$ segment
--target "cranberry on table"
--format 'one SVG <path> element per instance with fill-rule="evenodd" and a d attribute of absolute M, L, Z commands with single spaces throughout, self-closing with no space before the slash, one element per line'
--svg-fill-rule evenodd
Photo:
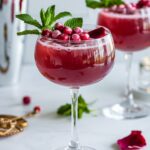
<path fill-rule="evenodd" d="M 64 25 L 60 23 L 56 23 L 55 25 L 55 29 L 61 31 L 61 33 L 64 29 Z"/>
<path fill-rule="evenodd" d="M 63 32 L 64 33 L 70 35 L 72 34 L 72 29 L 69 27 L 64 27 Z"/>
<path fill-rule="evenodd" d="M 83 32 L 83 29 L 79 27 L 77 27 L 74 29 L 74 33 L 75 33 L 79 34 Z"/>
<path fill-rule="evenodd" d="M 31 102 L 31 97 L 29 96 L 24 96 L 22 100 L 22 103 L 25 105 L 29 105 Z"/>
<path fill-rule="evenodd" d="M 34 108 L 34 112 L 37 113 L 41 112 L 41 107 L 39 106 L 35 106 Z"/>
<path fill-rule="evenodd" d="M 80 42 L 81 40 L 80 35 L 78 34 L 73 34 L 71 37 L 71 39 L 75 42 Z"/>
<path fill-rule="evenodd" d="M 61 36 L 61 32 L 58 30 L 54 30 L 52 33 L 52 38 L 56 39 L 60 34 Z"/>
<path fill-rule="evenodd" d="M 42 31 L 42 36 L 49 37 L 51 37 L 52 33 L 52 31 L 48 29 L 46 29 Z"/>
<path fill-rule="evenodd" d="M 81 40 L 89 40 L 90 38 L 89 34 L 87 33 L 81 33 L 80 36 Z"/>

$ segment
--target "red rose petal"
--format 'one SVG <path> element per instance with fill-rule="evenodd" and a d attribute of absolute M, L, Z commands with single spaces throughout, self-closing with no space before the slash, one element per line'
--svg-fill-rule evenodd
<path fill-rule="evenodd" d="M 120 139 L 117 141 L 118 147 L 119 145 L 120 150 L 139 150 L 145 146 L 146 146 L 146 141 L 144 137 L 145 136 L 143 136 L 141 131 L 132 131 L 130 135 L 122 139 Z"/>

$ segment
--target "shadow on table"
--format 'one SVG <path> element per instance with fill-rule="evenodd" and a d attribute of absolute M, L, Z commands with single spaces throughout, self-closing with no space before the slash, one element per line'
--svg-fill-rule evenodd
<path fill-rule="evenodd" d="M 112 146 L 112 150 L 119 150 L 117 144 L 112 144 L 111 148 Z"/>

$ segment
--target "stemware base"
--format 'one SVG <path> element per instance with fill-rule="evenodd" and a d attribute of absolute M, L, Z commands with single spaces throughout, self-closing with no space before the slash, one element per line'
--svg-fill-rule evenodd
<path fill-rule="evenodd" d="M 130 105 L 125 100 L 124 102 L 117 104 L 115 104 L 111 106 L 107 107 L 102 110 L 102 112 L 106 117 L 118 120 L 128 119 L 132 119 L 141 118 L 149 116 L 150 112 L 150 106 L 144 105 L 136 105 L 138 104 Z"/>
<path fill-rule="evenodd" d="M 84 146 L 81 147 L 77 149 L 76 148 L 72 148 L 64 147 L 56 149 L 57 150 L 97 150 L 95 149 L 90 147 Z"/>

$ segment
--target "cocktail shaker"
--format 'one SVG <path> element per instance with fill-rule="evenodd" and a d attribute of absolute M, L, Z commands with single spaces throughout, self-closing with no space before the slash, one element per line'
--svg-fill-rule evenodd
<path fill-rule="evenodd" d="M 24 43 L 24 37 L 17 37 L 17 35 L 16 33 L 21 30 L 25 29 L 25 26 L 15 18 L 15 15 L 26 11 L 27 4 L 27 0 L 0 0 L 0 86 L 11 85 L 12 85 L 18 82 L 22 60 L 22 56 Z"/>

